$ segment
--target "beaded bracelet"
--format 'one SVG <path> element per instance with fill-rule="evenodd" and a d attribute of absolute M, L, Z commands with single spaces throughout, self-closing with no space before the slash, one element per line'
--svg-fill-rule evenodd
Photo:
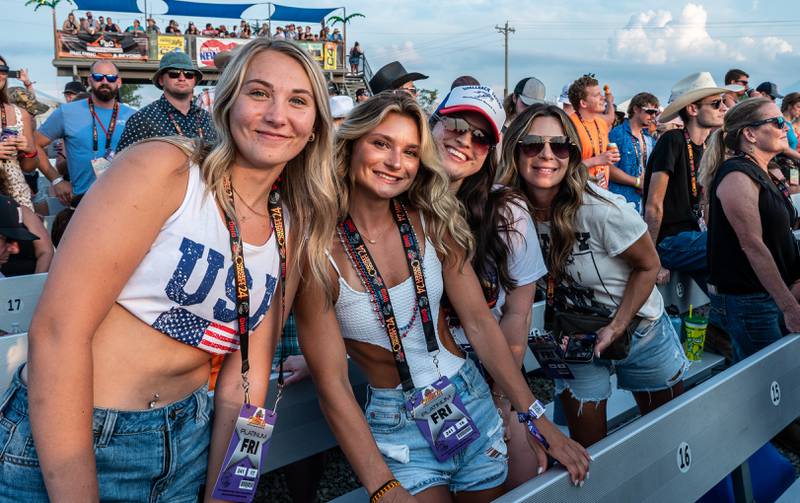
<path fill-rule="evenodd" d="M 391 479 L 384 484 L 378 490 L 374 492 L 370 498 L 370 503 L 376 503 L 381 500 L 382 497 L 392 489 L 400 486 L 399 480 L 395 479 Z"/>

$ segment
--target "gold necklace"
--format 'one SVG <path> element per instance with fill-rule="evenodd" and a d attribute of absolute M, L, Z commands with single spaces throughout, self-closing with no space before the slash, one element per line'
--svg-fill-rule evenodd
<path fill-rule="evenodd" d="M 231 186 L 232 188 L 234 193 L 238 196 L 240 200 L 249 210 L 258 215 L 264 217 L 268 217 L 268 214 L 264 213 L 262 213 L 254 209 L 251 205 L 247 203 L 241 195 L 236 189 L 234 185 L 231 182 Z M 245 220 L 245 218 L 242 219 Z"/>
<path fill-rule="evenodd" d="M 392 225 L 391 223 L 385 227 L 379 234 L 375 239 L 371 239 L 362 232 L 364 231 L 359 230 L 359 233 L 371 244 L 376 244 L 378 240 L 379 239 L 385 234 Z"/>

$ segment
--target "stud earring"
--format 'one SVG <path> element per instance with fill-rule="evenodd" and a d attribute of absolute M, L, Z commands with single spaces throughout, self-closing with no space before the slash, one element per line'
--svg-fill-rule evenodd
<path fill-rule="evenodd" d="M 308 142 L 314 142 L 316 138 L 316 135 L 313 131 L 308 140 Z"/>

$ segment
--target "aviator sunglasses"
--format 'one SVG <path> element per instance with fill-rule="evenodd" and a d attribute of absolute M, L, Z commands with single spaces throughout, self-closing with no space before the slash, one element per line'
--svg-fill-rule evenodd
<path fill-rule="evenodd" d="M 567 136 L 556 136 L 548 137 L 537 135 L 529 135 L 518 141 L 520 150 L 526 157 L 536 157 L 543 151 L 545 144 L 549 144 L 552 152 L 554 156 L 560 159 L 567 159 L 570 155 L 571 150 L 574 148 L 574 145 Z"/>
<path fill-rule="evenodd" d="M 120 75 L 108 74 L 96 73 L 92 73 L 91 78 L 96 82 L 101 82 L 105 79 L 108 83 L 115 83 L 118 79 Z"/>
<path fill-rule="evenodd" d="M 749 123 L 746 127 L 757 127 L 766 124 L 772 124 L 775 128 L 783 130 L 789 122 L 782 116 L 777 116 L 779 117 L 774 117 L 760 120 Z"/>
<path fill-rule="evenodd" d="M 471 137 L 473 144 L 489 147 L 493 144 L 492 138 L 484 131 L 471 125 L 464 119 L 455 117 L 443 116 L 438 116 L 439 120 L 447 131 L 454 132 L 460 134 L 468 131 L 471 133 Z"/>

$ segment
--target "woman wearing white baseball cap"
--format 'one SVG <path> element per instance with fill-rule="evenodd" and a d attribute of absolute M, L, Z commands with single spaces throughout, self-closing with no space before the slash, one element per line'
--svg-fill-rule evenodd
<path fill-rule="evenodd" d="M 442 159 L 442 164 L 451 180 L 450 188 L 466 209 L 467 220 L 476 242 L 472 265 L 480 280 L 485 300 L 497 320 L 514 356 L 516 367 L 521 368 L 525 353 L 530 323 L 528 318 L 534 298 L 536 281 L 547 273 L 534 226 L 524 197 L 517 189 L 493 184 L 497 170 L 497 156 L 492 152 L 500 140 L 500 129 L 504 124 L 506 116 L 501 102 L 490 88 L 485 86 L 460 86 L 451 90 L 431 117 L 432 133 Z M 509 471 L 506 489 L 514 488 L 547 469 L 546 451 L 542 448 L 531 449 L 526 438 L 529 434 L 524 426 L 512 412 L 509 399 L 493 385 L 494 403 L 503 412 L 509 461 Z M 477 359 L 455 312 L 445 300 L 443 304 L 447 312 L 450 330 L 455 340 L 470 357 Z M 493 384 L 491 375 L 478 365 L 489 383 Z M 563 437 L 558 429 L 552 428 L 553 433 Z"/>

